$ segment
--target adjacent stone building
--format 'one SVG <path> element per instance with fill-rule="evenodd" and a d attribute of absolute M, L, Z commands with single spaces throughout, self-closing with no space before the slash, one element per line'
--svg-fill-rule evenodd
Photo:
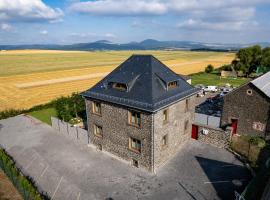
<path fill-rule="evenodd" d="M 107 151 L 119 157 L 128 161 L 133 165 L 137 167 L 142 167 L 152 172 L 166 161 L 171 158 L 183 142 L 190 138 L 191 132 L 191 127 L 195 108 L 194 103 L 195 95 L 198 91 L 184 80 L 183 78 L 176 74 L 154 57 L 150 55 L 133 55 L 92 88 L 82 93 L 86 101 L 86 108 L 88 119 L 88 127 L 90 142 L 95 145 L 98 149 Z"/>
<path fill-rule="evenodd" d="M 270 139 L 270 71 L 262 76 L 242 86 L 228 94 L 224 97 L 224 102 L 221 121 L 221 126 L 231 125 L 233 129 L 233 134 L 248 135 L 265 137 L 266 139 Z"/>

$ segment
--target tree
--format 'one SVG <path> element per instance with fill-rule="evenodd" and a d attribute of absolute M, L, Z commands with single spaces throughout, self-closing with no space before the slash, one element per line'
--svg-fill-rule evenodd
<path fill-rule="evenodd" d="M 263 49 L 258 45 L 257 45 L 249 47 L 240 49 L 236 54 L 236 59 L 232 61 L 232 65 L 236 71 L 241 71 L 248 76 L 249 75 L 254 72 L 256 71 L 257 67 L 259 67 L 262 65 L 267 65 L 268 61 L 267 57 L 269 57 L 268 51 L 267 48 Z"/>
<path fill-rule="evenodd" d="M 55 103 L 55 107 L 57 112 L 58 117 L 63 120 L 68 122 L 69 121 L 73 118 L 77 118 L 79 117 L 83 119 L 86 119 L 85 103 L 83 97 L 77 93 L 73 93 L 71 96 L 65 97 L 61 97 L 57 99 Z"/>
<path fill-rule="evenodd" d="M 209 64 L 205 69 L 206 74 L 207 73 L 209 73 L 213 72 L 214 68 L 213 65 Z"/>

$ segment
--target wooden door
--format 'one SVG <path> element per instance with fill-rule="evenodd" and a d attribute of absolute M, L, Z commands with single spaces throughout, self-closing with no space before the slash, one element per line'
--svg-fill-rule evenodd
<path fill-rule="evenodd" d="M 191 138 L 196 139 L 197 141 L 198 137 L 198 126 L 196 125 L 192 125 L 192 129 Z"/>
<path fill-rule="evenodd" d="M 231 119 L 232 123 L 231 126 L 233 130 L 232 129 L 232 134 L 236 134 L 237 133 L 237 129 L 238 119 Z"/>

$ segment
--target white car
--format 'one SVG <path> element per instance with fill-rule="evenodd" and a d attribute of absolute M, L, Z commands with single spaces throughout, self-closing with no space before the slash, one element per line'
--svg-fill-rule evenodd
<path fill-rule="evenodd" d="M 218 90 L 217 86 L 206 86 L 204 89 L 205 92 L 217 92 Z"/>

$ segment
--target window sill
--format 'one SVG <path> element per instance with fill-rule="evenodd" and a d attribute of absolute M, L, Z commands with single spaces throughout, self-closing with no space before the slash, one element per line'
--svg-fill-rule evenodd
<path fill-rule="evenodd" d="M 163 121 L 163 125 L 165 125 L 169 123 L 167 119 L 166 121 Z"/>
<path fill-rule="evenodd" d="M 141 125 L 134 124 L 128 123 L 126 123 L 130 126 L 138 128 L 141 128 Z"/>
<path fill-rule="evenodd" d="M 94 134 L 94 136 L 99 138 L 102 139 L 103 137 L 103 135 Z"/>
<path fill-rule="evenodd" d="M 130 151 L 135 152 L 133 153 L 141 154 L 141 151 L 135 149 L 129 148 Z"/>
<path fill-rule="evenodd" d="M 161 148 L 163 150 L 167 149 L 168 147 L 168 145 L 162 145 Z"/>
<path fill-rule="evenodd" d="M 91 113 L 100 117 L 103 115 L 100 113 L 91 112 Z"/>

